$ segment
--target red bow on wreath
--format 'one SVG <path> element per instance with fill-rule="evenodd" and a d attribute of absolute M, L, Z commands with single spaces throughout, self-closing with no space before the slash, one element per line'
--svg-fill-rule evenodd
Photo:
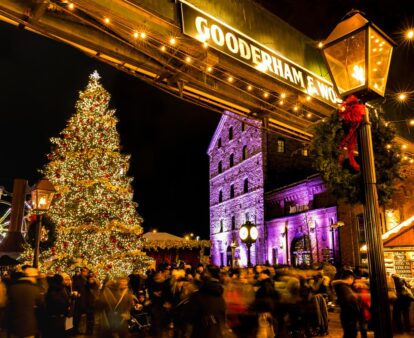
<path fill-rule="evenodd" d="M 354 170 L 359 171 L 361 166 L 355 161 L 354 155 L 354 151 L 356 147 L 357 143 L 357 130 L 361 123 L 363 119 L 363 115 L 365 114 L 365 105 L 359 103 L 359 99 L 351 94 L 341 105 L 338 111 L 339 116 L 343 119 L 345 125 L 348 129 L 348 131 L 344 138 L 340 141 L 339 148 L 341 150 L 347 150 L 350 165 Z M 342 153 L 339 158 L 339 163 L 342 165 L 345 158 Z"/>

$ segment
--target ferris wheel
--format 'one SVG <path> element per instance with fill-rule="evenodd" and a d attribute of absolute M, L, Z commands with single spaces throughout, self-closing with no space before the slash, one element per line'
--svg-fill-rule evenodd
<path fill-rule="evenodd" d="M 12 193 L 7 192 L 4 188 L 0 186 L 0 242 L 3 240 L 9 228 L 12 205 L 11 202 Z M 21 230 L 24 237 L 27 232 L 29 221 L 28 217 L 29 211 L 31 207 L 29 202 L 25 200 L 24 211 L 24 215 Z"/>

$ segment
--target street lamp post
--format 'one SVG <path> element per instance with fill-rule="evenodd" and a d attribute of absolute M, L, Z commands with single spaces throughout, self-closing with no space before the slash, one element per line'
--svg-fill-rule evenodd
<path fill-rule="evenodd" d="M 343 97 L 356 93 L 365 102 L 371 99 L 384 96 L 394 42 L 376 26 L 356 10 L 347 15 L 345 19 L 336 26 L 324 43 L 323 54 L 333 81 L 338 93 Z M 376 338 L 392 338 L 390 311 L 388 298 L 384 258 L 380 223 L 373 147 L 372 143 L 371 126 L 369 119 L 369 110 L 365 107 L 362 124 L 359 130 L 361 169 L 364 185 L 365 204 L 364 213 L 364 219 L 367 241 L 370 276 L 370 285 L 372 304 L 374 329 Z"/>
<path fill-rule="evenodd" d="M 55 193 L 55 189 L 48 179 L 41 179 L 35 186 L 31 191 L 32 203 L 32 208 L 35 213 L 39 216 L 39 220 L 35 224 L 35 245 L 34 252 L 33 267 L 37 268 L 39 263 L 40 243 L 40 235 L 42 223 L 43 214 L 49 210 L 53 197 Z"/>
<path fill-rule="evenodd" d="M 239 231 L 239 235 L 242 242 L 246 244 L 247 248 L 248 267 L 252 267 L 251 260 L 251 245 L 255 243 L 257 239 L 258 235 L 258 231 L 256 226 L 252 223 L 250 221 L 246 221 L 246 223 L 241 226 Z"/>

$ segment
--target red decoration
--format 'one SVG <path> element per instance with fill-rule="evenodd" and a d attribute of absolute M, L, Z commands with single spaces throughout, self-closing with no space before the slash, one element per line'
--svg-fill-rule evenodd
<path fill-rule="evenodd" d="M 350 165 L 354 170 L 359 171 L 361 166 L 355 161 L 354 154 L 355 149 L 357 145 L 357 131 L 363 119 L 363 115 L 365 114 L 365 105 L 359 103 L 359 99 L 351 94 L 341 105 L 338 111 L 339 116 L 343 119 L 344 123 L 348 130 L 347 134 L 345 136 L 340 143 L 339 148 L 341 150 L 347 150 Z M 345 158 L 342 153 L 339 158 L 340 165 L 342 165 Z"/>

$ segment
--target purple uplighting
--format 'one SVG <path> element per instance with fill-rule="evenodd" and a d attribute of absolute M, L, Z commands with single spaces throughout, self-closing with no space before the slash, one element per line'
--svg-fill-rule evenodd
<path fill-rule="evenodd" d="M 258 239 L 251 249 L 251 259 L 253 264 L 263 264 L 267 261 L 272 264 L 290 264 L 299 265 L 334 260 L 339 251 L 337 231 L 331 226 L 337 224 L 337 210 L 335 205 L 328 205 L 321 202 L 326 194 L 326 188 L 321 179 L 315 175 L 290 185 L 270 191 L 265 190 L 265 177 L 273 174 L 268 172 L 265 161 L 271 150 L 266 147 L 266 135 L 258 121 L 243 119 L 227 111 L 221 119 L 208 149 L 210 160 L 210 237 L 212 245 L 212 262 L 217 265 L 231 265 L 233 245 L 234 251 L 234 258 L 238 265 L 247 266 L 247 248 L 241 241 L 238 234 L 239 227 L 248 220 L 256 224 L 259 234 Z"/>

